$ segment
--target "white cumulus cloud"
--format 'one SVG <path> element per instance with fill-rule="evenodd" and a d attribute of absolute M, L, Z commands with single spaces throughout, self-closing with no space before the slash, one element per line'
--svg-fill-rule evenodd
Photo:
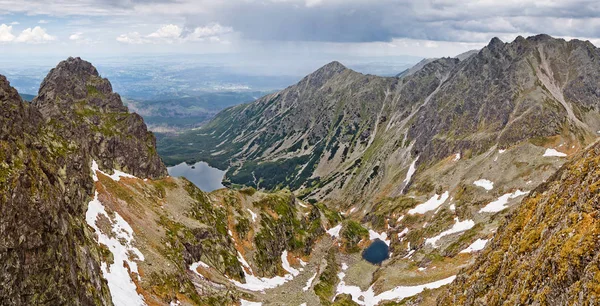
<path fill-rule="evenodd" d="M 12 33 L 13 27 L 5 24 L 0 24 L 0 42 L 6 42 L 29 43 L 38 44 L 56 40 L 56 37 L 51 35 L 46 32 L 46 30 L 38 26 L 32 28 L 28 28 L 24 30 L 17 36 Z"/>
<path fill-rule="evenodd" d="M 43 43 L 51 41 L 56 40 L 56 37 L 48 34 L 45 29 L 38 26 L 37 27 L 24 29 L 15 40 L 16 42 L 33 43 L 37 44 L 39 43 Z"/>
<path fill-rule="evenodd" d="M 129 44 L 142 44 L 148 42 L 139 32 L 131 32 L 129 33 L 120 35 L 115 39 L 119 42 Z"/>
<path fill-rule="evenodd" d="M 180 27 L 176 25 L 172 24 L 168 24 L 158 29 L 157 31 L 152 33 L 147 36 L 150 38 L 175 39 L 179 38 L 181 36 L 183 29 Z"/>
<path fill-rule="evenodd" d="M 9 42 L 13 41 L 15 37 L 12 33 L 12 26 L 7 26 L 6 24 L 2 24 L 1 26 L 0 24 L 0 42 Z"/>
<path fill-rule="evenodd" d="M 81 32 L 76 32 L 69 36 L 69 39 L 72 40 L 76 41 L 79 40 L 83 39 L 83 33 Z"/>
<path fill-rule="evenodd" d="M 214 41 L 215 39 L 220 40 L 218 36 L 229 33 L 233 32 L 233 28 L 229 27 L 225 27 L 217 23 L 202 27 L 196 27 L 187 37 L 187 39 L 193 39 L 191 40 L 198 39 L 209 38 Z"/>

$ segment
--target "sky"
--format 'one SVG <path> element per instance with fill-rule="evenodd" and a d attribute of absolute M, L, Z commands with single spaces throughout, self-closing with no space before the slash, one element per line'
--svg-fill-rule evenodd
<path fill-rule="evenodd" d="M 241 54 L 254 55 L 264 62 L 327 54 L 332 56 L 389 57 L 407 55 L 418 57 L 432 57 L 453 56 L 466 51 L 483 47 L 495 36 L 505 41 L 511 41 L 518 35 L 526 36 L 544 33 L 559 37 L 586 39 L 600 44 L 600 5 L 597 1 L 579 0 L 567 1 L 539 0 L 465 0 L 461 1 L 441 0 L 72 0 L 0 0 L 0 48 L 5 58 L 32 58 L 78 56 L 111 56 L 132 57 L 151 54 Z"/>

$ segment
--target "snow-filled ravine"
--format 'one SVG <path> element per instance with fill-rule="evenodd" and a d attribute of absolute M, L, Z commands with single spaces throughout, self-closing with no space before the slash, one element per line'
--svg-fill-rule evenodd
<path fill-rule="evenodd" d="M 419 158 L 418 155 L 410 165 L 406 175 L 406 177 L 403 182 L 404 182 L 404 186 L 402 190 L 402 192 L 403 192 L 410 182 L 412 178 L 416 171 L 416 164 Z"/>
<path fill-rule="evenodd" d="M 339 237 L 339 233 L 342 227 L 342 225 L 341 223 L 337 225 L 336 226 L 331 228 L 326 231 L 328 234 L 334 238 L 337 237 Z"/>
<path fill-rule="evenodd" d="M 136 286 L 132 280 L 129 272 L 125 265 L 126 264 L 131 272 L 139 278 L 138 269 L 136 261 L 143 261 L 145 256 L 133 244 L 134 238 L 133 236 L 134 232 L 130 225 L 115 210 L 113 219 L 111 218 L 98 198 L 98 192 L 95 192 L 94 199 L 89 202 L 86 214 L 86 221 L 94 230 L 97 235 L 97 242 L 107 246 L 113 256 L 113 263 L 109 266 L 104 262 L 100 263 L 104 278 L 107 280 L 113 302 L 116 306 L 123 305 L 146 305 L 142 296 L 137 293 Z M 110 236 L 102 232 L 96 224 L 97 218 L 102 215 L 111 222 L 112 235 Z M 114 175 L 109 175 L 113 180 L 117 181 L 122 177 L 134 177 L 130 175 L 116 170 Z M 98 180 L 96 171 L 102 172 L 98 169 L 97 163 L 93 161 L 92 169 L 94 181 Z"/>
<path fill-rule="evenodd" d="M 376 295 L 372 286 L 364 292 L 360 287 L 356 286 L 347 285 L 344 280 L 345 276 L 344 267 L 342 267 L 342 272 L 338 273 L 338 277 L 340 281 L 336 289 L 336 296 L 342 294 L 350 294 L 353 301 L 360 305 L 368 306 L 372 306 L 376 305 L 382 301 L 387 301 L 400 300 L 418 294 L 426 289 L 434 289 L 449 284 L 454 280 L 456 276 L 452 276 L 444 279 L 429 283 L 415 286 L 399 286 Z"/>

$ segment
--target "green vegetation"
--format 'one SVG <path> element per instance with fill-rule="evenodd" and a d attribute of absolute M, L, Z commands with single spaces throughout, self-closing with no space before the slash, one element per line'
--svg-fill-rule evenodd
<path fill-rule="evenodd" d="M 328 252 L 326 257 L 327 261 L 327 265 L 319 277 L 318 282 L 314 285 L 313 289 L 315 293 L 320 299 L 322 305 L 332 305 L 331 300 L 335 293 L 335 288 L 338 282 L 337 274 L 339 269 L 335 260 L 336 252 L 334 248 L 330 248 Z"/>
<path fill-rule="evenodd" d="M 342 239 L 342 247 L 346 252 L 350 253 L 354 253 L 360 251 L 358 244 L 362 239 L 368 239 L 369 234 L 368 230 L 363 227 L 357 222 L 353 220 L 348 220 L 343 222 L 344 223 L 340 232 L 340 236 Z"/>

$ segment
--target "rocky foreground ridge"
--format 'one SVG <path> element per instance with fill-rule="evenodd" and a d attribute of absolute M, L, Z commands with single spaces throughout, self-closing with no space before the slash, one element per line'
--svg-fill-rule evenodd
<path fill-rule="evenodd" d="M 93 194 L 94 184 L 89 170 L 94 159 L 102 162 L 101 168 L 109 172 L 114 168 L 127 170 L 144 177 L 162 177 L 166 175 L 166 169 L 154 149 L 154 136 L 146 131 L 141 117 L 127 113 L 118 96 L 113 94 L 109 82 L 100 78 L 93 67 L 80 59 L 70 58 L 51 71 L 34 102 L 30 104 L 22 101 L 15 89 L 11 87 L 5 77 L 0 78 L 1 105 L 2 111 L 0 138 L 2 160 L 0 176 L 0 298 L 5 304 L 26 305 L 38 304 L 111 305 L 111 300 L 108 288 L 100 270 L 99 259 L 102 253 L 84 219 L 88 202 Z M 139 166 L 132 164 L 130 152 L 143 151 L 148 162 Z M 120 135 L 112 132 L 130 124 L 138 134 Z M 129 160 L 114 167 L 116 162 Z M 130 151 L 122 151 L 126 146 Z"/>

